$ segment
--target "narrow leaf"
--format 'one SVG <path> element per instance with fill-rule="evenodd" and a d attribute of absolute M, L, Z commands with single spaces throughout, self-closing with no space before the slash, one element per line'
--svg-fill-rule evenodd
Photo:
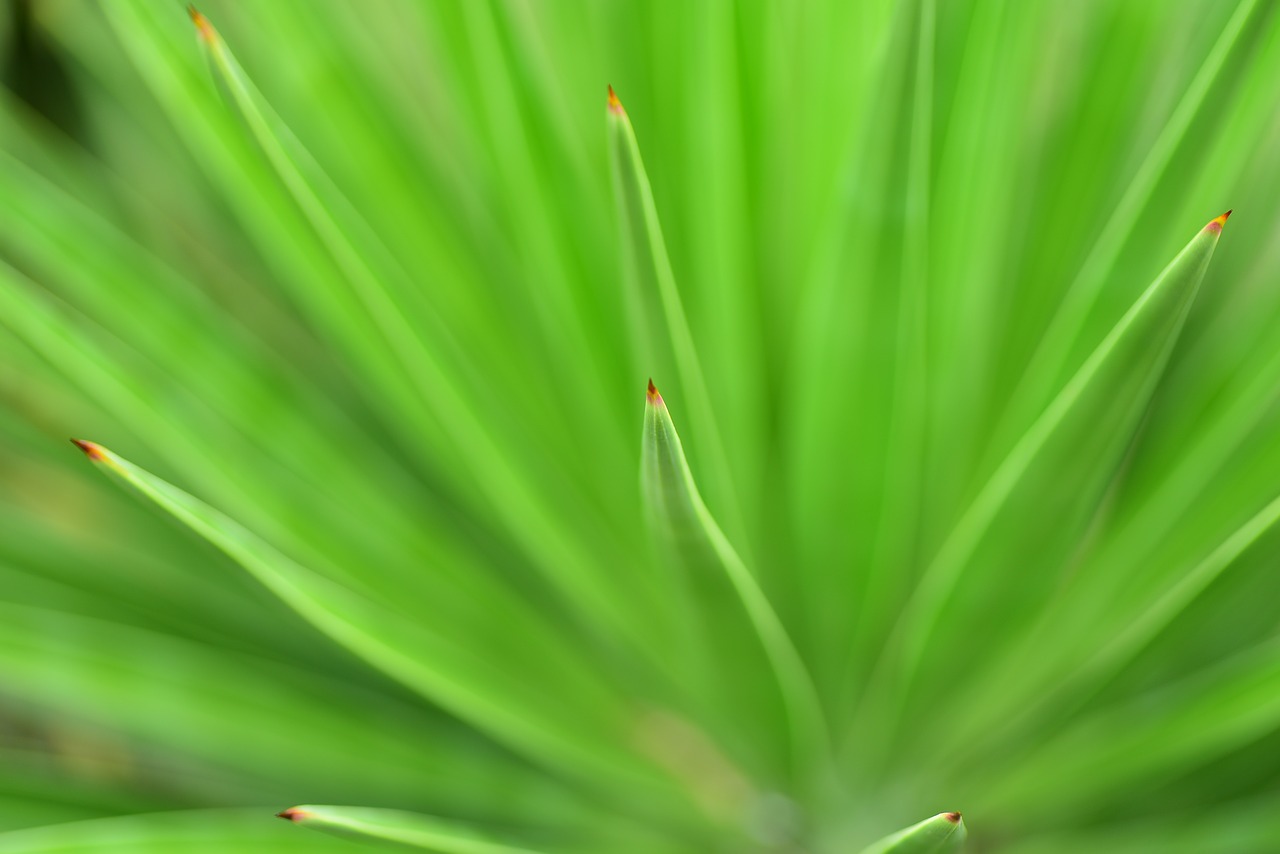
<path fill-rule="evenodd" d="M 407 312 L 405 296 L 419 288 L 373 229 L 258 90 L 227 44 L 203 15 L 193 11 L 193 19 L 218 79 L 278 178 L 330 256 L 346 289 L 377 331 L 375 338 L 401 382 L 395 387 L 407 392 L 402 405 L 415 422 L 425 422 L 429 431 L 443 430 L 448 453 L 456 454 L 471 476 L 465 485 L 482 493 L 485 510 L 502 522 L 561 593 L 594 622 L 602 636 L 626 638 L 643 651 L 643 629 L 633 607 L 641 592 L 619 593 L 626 580 L 599 572 L 599 558 L 585 550 L 583 538 L 571 534 L 546 500 L 548 483 L 562 489 L 563 473 L 545 463 L 508 420 L 485 416 L 472 389 L 458 377 L 485 373 L 474 366 L 469 353 L 435 311 Z M 510 465 L 506 460 L 523 458 L 534 473 Z M 383 370 L 371 375 L 382 380 Z"/>
<path fill-rule="evenodd" d="M 1227 66 L 1241 36 L 1248 32 L 1248 24 L 1258 0 L 1241 0 L 1225 25 L 1132 178 L 1067 292 L 1066 297 L 1042 338 L 1024 375 L 1023 385 L 1016 393 L 1013 411 L 1020 414 L 1036 402 L 1036 389 L 1045 387 L 1044 376 L 1061 377 L 1072 344 L 1078 335 L 1087 315 L 1115 268 L 1126 242 L 1132 238 L 1138 215 L 1151 199 L 1198 115 L 1212 102 L 1210 94 L 1218 77 Z"/>
<path fill-rule="evenodd" d="M 1274 636 L 1224 661 L 1203 669 L 1175 683 L 1133 696 L 1115 706 L 1079 719 L 1045 743 L 1037 743 L 1032 753 L 1022 752 L 968 775 L 986 808 L 1009 814 L 1033 808 L 1048 795 L 1058 804 L 1083 810 L 1109 803 L 1126 792 L 1155 788 L 1167 781 L 1202 771 L 1211 775 L 1213 765 L 1237 750 L 1257 750 L 1259 740 L 1275 733 L 1280 725 L 1280 641 Z"/>
<path fill-rule="evenodd" d="M 939 814 L 885 838 L 865 849 L 861 854 L 942 854 L 960 850 L 968 832 L 959 812 L 948 812 Z"/>
<path fill-rule="evenodd" d="M 555 765 L 563 765 L 602 779 L 627 779 L 630 786 L 650 776 L 643 772 L 637 780 L 635 757 L 625 751 L 625 731 L 619 727 L 627 712 L 615 706 L 607 695 L 597 694 L 594 702 L 567 701 L 541 684 L 528 684 L 471 651 L 297 563 L 225 515 L 93 442 L 72 440 L 93 462 L 140 492 L 232 558 L 314 626 L 373 665 L 503 741 Z"/>
<path fill-rule="evenodd" d="M 608 90 L 608 115 L 615 194 L 624 235 L 625 271 L 628 275 L 631 312 L 636 324 L 633 333 L 638 362 L 650 370 L 667 367 L 666 348 L 654 348 L 653 342 L 668 342 L 672 366 L 694 414 L 694 435 L 705 452 L 714 500 L 728 515 L 731 529 L 738 530 L 739 505 L 704 375 L 671 264 L 650 183 L 630 119 L 611 86 Z"/>
<path fill-rule="evenodd" d="M 173 854 L 179 852 L 235 852 L 239 854 L 350 854 L 352 847 L 348 842 L 292 834 L 277 822 L 265 821 L 261 809 L 236 808 L 178 811 L 77 821 L 0 833 L 0 850 L 8 854 Z"/>
<path fill-rule="evenodd" d="M 789 635 L 760 586 L 704 504 L 690 470 L 667 406 L 651 380 L 648 389 L 642 455 L 642 486 L 651 522 L 681 565 L 693 572 L 709 564 L 725 576 L 737 597 L 773 671 L 785 705 L 795 757 L 810 761 L 823 750 L 827 740 L 826 727 L 814 685 Z"/>
<path fill-rule="evenodd" d="M 358 807 L 305 805 L 291 808 L 278 813 L 278 817 L 309 828 L 364 841 L 389 843 L 397 847 L 406 846 L 439 854 L 543 854 L 535 849 L 492 841 L 471 828 L 429 816 L 394 810 Z"/>
<path fill-rule="evenodd" d="M 1138 427 L 1199 288 L 1229 212 L 1209 222 L 1135 302 L 996 469 L 952 531 L 921 580 L 896 630 L 900 667 L 890 668 L 909 681 L 938 626 L 941 612 L 955 593 L 963 601 L 958 582 L 969 572 L 1000 573 L 1010 599 L 1025 597 L 1046 595 L 1056 576 L 1051 570 L 1064 561 L 1077 546 Z M 997 604 L 988 596 L 983 602 L 966 602 L 970 615 L 987 612 Z M 1009 577 L 1008 567 L 1039 566 L 1038 572 Z"/>
<path fill-rule="evenodd" d="M 498 763 L 488 744 L 457 738 L 457 729 L 426 720 L 414 705 L 397 703 L 348 681 L 277 664 L 270 660 L 94 618 L 0 601 L 0 666 L 6 695 L 19 695 L 45 718 L 79 720 L 86 716 L 137 755 L 155 754 L 202 769 L 210 798 L 222 795 L 213 769 L 230 769 L 241 798 L 290 790 L 298 781 L 334 775 L 343 781 L 340 788 L 326 787 L 333 797 L 388 798 L 405 789 L 459 809 L 490 809 L 489 778 L 467 779 L 479 756 L 486 763 Z M 6 777 L 29 781 L 32 776 L 0 761 L 0 792 Z M 539 774 L 526 772 L 525 788 L 547 790 L 550 784 Z M 525 764 L 513 759 L 501 769 L 513 782 Z M 350 727 L 351 720 L 378 720 L 377 727 Z"/>

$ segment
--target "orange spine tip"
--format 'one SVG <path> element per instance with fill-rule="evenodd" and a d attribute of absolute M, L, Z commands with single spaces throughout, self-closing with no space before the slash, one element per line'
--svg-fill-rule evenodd
<path fill-rule="evenodd" d="M 1206 227 L 1207 230 L 1217 232 L 1219 233 L 1233 211 L 1229 210 L 1213 219 Z"/>
<path fill-rule="evenodd" d="M 651 378 L 648 383 L 647 398 L 647 402 L 652 405 L 661 405 L 663 402 L 660 395 Z"/>
<path fill-rule="evenodd" d="M 612 86 L 608 85 L 608 107 L 609 111 L 615 114 L 621 115 L 625 114 L 623 106 Z"/>
<path fill-rule="evenodd" d="M 276 817 L 294 822 L 299 822 L 310 817 L 311 814 L 298 808 L 290 808 L 276 814 Z"/>
<path fill-rule="evenodd" d="M 215 32 L 212 26 L 206 17 L 196 9 L 194 5 L 188 5 L 188 13 L 192 21 L 195 25 L 202 39 L 208 42 L 213 42 L 215 37 Z"/>
<path fill-rule="evenodd" d="M 950 812 L 944 814 L 944 818 L 948 821 L 954 824 L 959 824 L 962 818 L 962 814 L 958 812 Z"/>
<path fill-rule="evenodd" d="M 98 462 L 105 459 L 105 453 L 103 448 L 96 443 L 72 438 L 70 441 L 79 448 L 91 461 Z"/>

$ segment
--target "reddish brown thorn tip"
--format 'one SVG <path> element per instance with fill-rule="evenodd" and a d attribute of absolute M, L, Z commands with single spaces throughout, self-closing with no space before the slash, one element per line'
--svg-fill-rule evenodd
<path fill-rule="evenodd" d="M 1217 232 L 1219 233 L 1233 211 L 1229 210 L 1213 219 L 1206 227 L 1207 230 Z"/>
<path fill-rule="evenodd" d="M 188 7 L 188 12 L 200 35 L 205 41 L 212 42 L 215 36 L 215 32 L 208 19 L 191 4 Z"/>
<path fill-rule="evenodd" d="M 83 440 L 73 439 L 69 440 L 82 451 L 92 461 L 101 461 L 105 458 L 104 449 L 95 443 Z"/>
<path fill-rule="evenodd" d="M 290 808 L 276 814 L 276 817 L 294 822 L 298 822 L 310 817 L 310 813 L 295 807 L 296 808 Z"/>
<path fill-rule="evenodd" d="M 647 398 L 648 403 L 656 406 L 662 404 L 662 398 L 651 378 L 648 383 Z"/>
<path fill-rule="evenodd" d="M 608 108 L 610 112 L 620 115 L 626 114 L 623 106 L 612 86 L 608 85 Z"/>
<path fill-rule="evenodd" d="M 944 814 L 944 818 L 948 821 L 954 824 L 959 824 L 962 818 L 962 814 L 958 812 L 949 812 Z"/>

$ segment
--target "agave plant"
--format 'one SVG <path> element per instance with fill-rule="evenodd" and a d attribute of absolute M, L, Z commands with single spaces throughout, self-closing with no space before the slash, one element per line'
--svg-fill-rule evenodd
<path fill-rule="evenodd" d="M 1276 340 L 1280 161 L 1280 9 L 1259 0 L 938 3 L 932 0 L 743 4 L 485 0 L 217 3 L 189 11 L 166 0 L 13 3 L 0 139 L 0 466 L 0 850 L 7 852 L 337 852 L 380 843 L 454 854 L 939 851 L 989 851 L 1264 852 L 1280 848 L 1276 746 L 1280 741 L 1280 626 L 1272 599 L 1280 539 L 1280 341 Z"/>

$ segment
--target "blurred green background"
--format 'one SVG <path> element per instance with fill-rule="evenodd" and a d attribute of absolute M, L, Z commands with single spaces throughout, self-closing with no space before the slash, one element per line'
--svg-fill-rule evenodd
<path fill-rule="evenodd" d="M 1276 613 L 1280 431 L 1280 8 L 1268 0 L 637 2 L 534 0 L 281 0 L 203 3 L 204 29 L 169 0 L 8 0 L 0 39 L 0 852 L 357 850 L 270 817 L 291 804 L 365 805 L 439 817 L 435 851 L 845 852 L 942 810 L 964 812 L 971 851 L 1265 852 L 1280 849 L 1280 618 Z M 661 389 L 705 503 L 776 614 L 815 691 L 820 721 L 799 726 L 772 673 L 773 660 L 724 575 L 655 538 L 639 477 L 647 377 Z M 234 519 L 271 551 L 252 573 L 92 469 L 68 437 L 95 440 Z M 1121 321 L 1180 249 L 1226 209 L 1234 209 L 1190 312 L 1157 325 Z M 631 220 L 651 187 L 655 221 Z M 296 596 L 263 578 L 297 579 Z"/>

